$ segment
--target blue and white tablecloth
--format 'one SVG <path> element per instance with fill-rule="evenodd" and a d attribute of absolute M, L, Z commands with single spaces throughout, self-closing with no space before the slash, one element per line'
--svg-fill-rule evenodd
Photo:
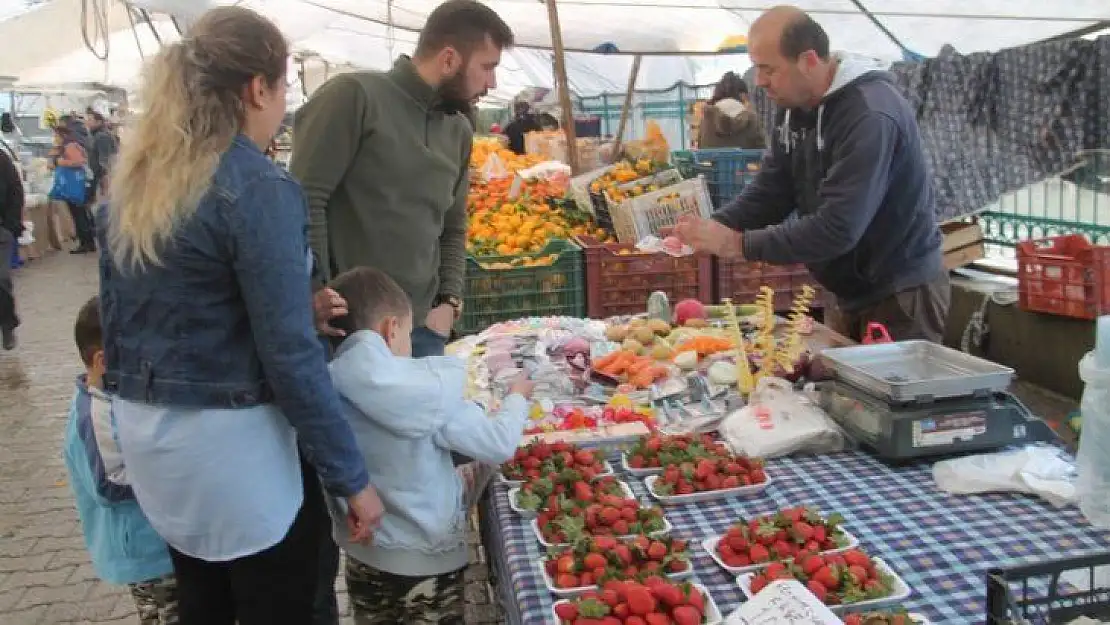
<path fill-rule="evenodd" d="M 988 568 L 1110 552 L 1110 533 L 1091 528 L 1075 507 L 1058 509 L 1035 497 L 1004 494 L 954 497 L 935 488 L 929 463 L 893 468 L 860 451 L 815 457 L 786 458 L 770 461 L 768 471 L 774 483 L 761 495 L 744 499 L 727 499 L 665 508 L 665 514 L 675 527 L 673 535 L 690 540 L 695 578 L 706 586 L 726 616 L 744 600 L 733 576 L 718 566 L 700 546 L 701 539 L 724 532 L 736 518 L 769 513 L 788 506 L 809 505 L 845 516 L 845 527 L 859 538 L 866 552 L 882 558 L 908 583 L 914 593 L 903 605 L 939 624 L 968 625 L 986 620 L 986 573 Z M 509 508 L 506 486 L 494 483 L 487 501 L 485 534 L 508 622 L 532 625 L 552 622 L 553 597 L 544 587 L 538 566 L 544 554 L 530 527 Z M 623 475 L 643 502 L 652 502 L 640 479 Z"/>

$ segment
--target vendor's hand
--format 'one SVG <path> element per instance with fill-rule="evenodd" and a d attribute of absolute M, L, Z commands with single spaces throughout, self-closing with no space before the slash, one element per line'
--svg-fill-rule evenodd
<path fill-rule="evenodd" d="M 427 315 L 424 326 L 443 337 L 449 337 L 455 321 L 455 310 L 453 306 L 445 303 L 431 310 Z"/>
<path fill-rule="evenodd" d="M 341 337 L 345 335 L 344 331 L 330 325 L 330 320 L 348 315 L 347 303 L 335 290 L 325 287 L 315 293 L 313 300 L 315 322 L 317 331 L 323 335 Z"/>
<path fill-rule="evenodd" d="M 726 258 L 735 259 L 742 259 L 742 234 L 714 220 L 684 214 L 678 221 L 671 233 L 696 251 L 707 253 Z"/>
<path fill-rule="evenodd" d="M 531 399 L 535 386 L 535 382 L 528 378 L 526 374 L 521 374 L 512 384 L 509 389 L 510 394 L 518 394 L 522 396 L 526 399 Z"/>
<path fill-rule="evenodd" d="M 374 532 L 380 524 L 384 513 L 384 507 L 373 486 L 368 486 L 357 494 L 347 499 L 348 507 L 347 521 L 351 542 L 367 544 L 371 541 Z"/>

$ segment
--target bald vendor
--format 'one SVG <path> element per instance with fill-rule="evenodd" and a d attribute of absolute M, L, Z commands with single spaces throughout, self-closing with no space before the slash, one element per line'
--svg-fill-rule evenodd
<path fill-rule="evenodd" d="M 724 257 L 784 265 L 804 263 L 818 283 L 835 297 L 825 321 L 840 333 L 860 341 L 868 321 L 883 322 L 895 340 L 920 339 L 941 342 L 950 303 L 950 282 L 942 261 L 940 231 L 936 217 L 934 195 L 914 111 L 893 83 L 892 76 L 871 59 L 830 51 L 828 34 L 808 15 L 795 7 L 775 7 L 755 20 L 749 32 L 749 53 L 756 70 L 756 82 L 780 108 L 759 175 L 735 199 L 708 219 L 685 217 L 675 228 L 676 235 L 697 249 Z"/>

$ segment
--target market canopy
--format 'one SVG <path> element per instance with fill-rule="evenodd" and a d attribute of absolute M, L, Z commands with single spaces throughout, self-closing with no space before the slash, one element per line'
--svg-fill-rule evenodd
<path fill-rule="evenodd" d="M 572 90 L 583 96 L 624 91 L 633 54 L 645 53 L 638 89 L 664 89 L 678 82 L 714 83 L 725 70 L 745 71 L 749 64 L 746 54 L 714 55 L 719 49 L 742 50 L 743 35 L 759 13 L 777 2 L 758 0 L 559 0 L 558 5 Z M 893 62 L 908 52 L 933 56 L 946 42 L 962 52 L 999 49 L 1090 28 L 1110 18 L 1110 1 L 1082 0 L 1056 5 L 1028 0 L 988 0 L 975 6 L 953 0 L 938 0 L 927 4 L 914 0 L 863 0 L 871 16 L 862 13 L 853 0 L 800 0 L 795 4 L 809 11 L 829 32 L 834 46 Z M 0 41 L 13 42 L 0 57 L 0 75 L 18 76 L 20 85 L 91 80 L 133 88 L 143 58 L 158 49 L 150 27 L 140 21 L 134 30 L 126 7 L 117 0 L 52 0 L 43 6 L 0 23 Z M 398 54 L 411 52 L 428 13 L 440 0 L 247 0 L 236 2 L 274 18 L 298 51 L 328 64 L 374 69 L 387 68 Z M 492 99 L 504 100 L 526 87 L 552 87 L 553 79 L 547 9 L 539 0 L 487 0 L 513 28 L 519 45 L 506 56 L 497 78 L 501 84 Z M 137 0 L 132 6 L 149 10 L 162 41 L 176 40 L 177 30 L 165 16 L 174 15 L 183 27 L 205 10 L 234 0 Z M 109 41 L 107 61 L 96 57 L 83 43 L 80 15 L 83 1 L 90 14 L 103 15 L 105 37 L 93 37 L 94 49 L 103 50 L 102 41 Z M 14 3 L 24 0 L 0 0 L 0 16 Z M 605 49 L 609 54 L 590 54 L 590 50 Z"/>

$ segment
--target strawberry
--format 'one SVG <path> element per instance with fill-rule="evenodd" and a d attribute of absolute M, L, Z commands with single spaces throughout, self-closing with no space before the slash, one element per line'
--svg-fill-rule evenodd
<path fill-rule="evenodd" d="M 645 620 L 639 616 L 631 615 L 625 618 L 624 625 L 647 625 Z"/>
<path fill-rule="evenodd" d="M 629 606 L 630 613 L 637 615 L 647 615 L 653 612 L 656 607 L 656 600 L 647 587 L 639 585 L 629 585 L 626 589 L 626 600 Z"/>
<path fill-rule="evenodd" d="M 760 563 L 770 561 L 770 554 L 767 548 L 759 544 L 751 546 L 748 555 L 753 563 Z"/>
<path fill-rule="evenodd" d="M 652 589 L 652 593 L 660 603 L 666 606 L 679 606 L 684 604 L 685 599 L 680 589 L 674 585 L 668 584 L 660 584 Z"/>
<path fill-rule="evenodd" d="M 555 607 L 555 613 L 558 618 L 564 621 L 574 621 L 578 616 L 578 609 L 575 603 L 571 602 L 559 602 Z"/>
<path fill-rule="evenodd" d="M 820 557 L 816 555 L 811 555 L 801 561 L 801 568 L 804 574 L 808 577 L 810 577 L 824 566 L 824 560 Z"/>
<path fill-rule="evenodd" d="M 705 614 L 705 598 L 698 589 L 692 586 L 687 586 L 687 593 L 686 600 L 687 604 L 695 608 L 699 614 Z"/>
<path fill-rule="evenodd" d="M 577 565 L 573 556 L 569 555 L 565 555 L 557 559 L 556 568 L 557 573 L 564 574 L 572 574 L 577 572 Z"/>
<path fill-rule="evenodd" d="M 632 556 L 628 546 L 624 544 L 621 544 L 614 547 L 612 551 L 614 552 L 620 562 L 627 565 L 632 562 Z"/>
<path fill-rule="evenodd" d="M 811 580 L 819 583 L 829 590 L 836 590 L 840 587 L 840 582 L 836 574 L 828 566 L 824 566 L 812 575 Z"/>
<path fill-rule="evenodd" d="M 866 568 L 871 566 L 871 561 L 869 557 L 858 549 L 852 549 L 839 554 L 843 557 L 846 564 L 860 566 Z"/>
<path fill-rule="evenodd" d="M 656 612 L 645 615 L 645 618 L 647 625 L 672 625 L 672 622 L 669 616 L 665 614 Z"/>
<path fill-rule="evenodd" d="M 647 551 L 647 556 L 653 560 L 660 561 L 667 555 L 668 551 L 667 547 L 661 542 L 655 541 L 650 544 L 650 546 Z"/>
<path fill-rule="evenodd" d="M 555 581 L 555 586 L 558 588 L 574 588 L 579 586 L 579 579 L 576 575 L 570 574 L 560 574 Z"/>
<path fill-rule="evenodd" d="M 594 547 L 600 552 L 605 552 L 613 550 L 617 545 L 618 543 L 616 539 L 609 537 L 599 537 L 594 540 Z"/>
<path fill-rule="evenodd" d="M 671 615 L 675 625 L 699 625 L 702 621 L 702 615 L 697 610 L 690 606 L 681 606 L 674 608 Z"/>
<path fill-rule="evenodd" d="M 601 625 L 623 625 L 622 620 L 614 616 L 607 616 L 602 618 Z"/>
<path fill-rule="evenodd" d="M 765 577 L 761 575 L 757 575 L 751 578 L 750 589 L 753 596 L 758 594 L 767 585 L 769 580 Z"/>
<path fill-rule="evenodd" d="M 584 465 L 592 465 L 596 459 L 594 453 L 586 450 L 578 450 L 574 455 L 574 460 L 577 464 Z"/>
<path fill-rule="evenodd" d="M 620 594 L 614 590 L 603 590 L 601 596 L 603 602 L 612 608 L 621 603 Z"/>
<path fill-rule="evenodd" d="M 858 565 L 850 565 L 848 568 L 848 575 L 854 584 L 862 586 L 870 577 L 866 568 Z"/>
<path fill-rule="evenodd" d="M 807 589 L 820 601 L 823 603 L 826 601 L 828 591 L 825 585 L 815 580 L 810 580 L 806 585 Z"/>
<path fill-rule="evenodd" d="M 612 614 L 616 617 L 622 619 L 626 619 L 629 615 L 630 612 L 627 603 L 619 602 L 618 604 L 612 607 Z"/>

